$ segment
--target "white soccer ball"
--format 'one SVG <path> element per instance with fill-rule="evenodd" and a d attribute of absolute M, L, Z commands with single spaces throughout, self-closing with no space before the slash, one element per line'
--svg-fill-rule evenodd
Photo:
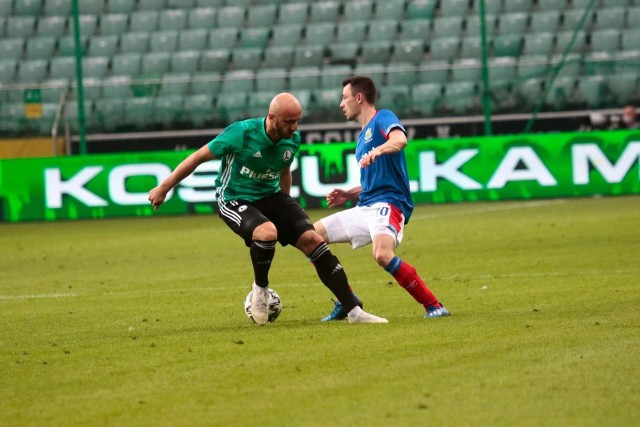
<path fill-rule="evenodd" d="M 274 322 L 279 316 L 282 310 L 282 304 L 281 299 L 278 293 L 269 287 L 268 292 L 269 296 L 268 303 L 268 322 Z M 250 291 L 246 297 L 244 303 L 244 307 L 245 313 L 250 320 L 254 321 L 251 311 L 251 307 L 252 291 Z"/>

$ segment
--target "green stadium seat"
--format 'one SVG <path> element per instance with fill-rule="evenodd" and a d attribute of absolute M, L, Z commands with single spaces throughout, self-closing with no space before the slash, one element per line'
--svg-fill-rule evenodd
<path fill-rule="evenodd" d="M 142 55 L 142 59 L 141 70 L 142 74 L 161 74 L 165 73 L 169 71 L 169 67 L 171 54 L 168 52 L 149 52 Z"/>
<path fill-rule="evenodd" d="M 371 19 L 373 14 L 373 1 L 369 0 L 350 0 L 352 1 L 345 2 L 343 12 L 346 21 L 351 21 L 353 22 L 361 20 L 365 20 L 367 21 Z"/>
<path fill-rule="evenodd" d="M 167 127 L 171 127 L 173 124 L 182 119 L 183 107 L 183 97 L 179 95 L 170 95 L 166 96 L 158 96 L 153 99 L 153 114 L 157 121 Z"/>
<path fill-rule="evenodd" d="M 172 9 L 190 9 L 196 7 L 196 0 L 166 0 L 166 7 Z"/>
<path fill-rule="evenodd" d="M 54 79 L 65 78 L 69 78 L 69 76 L 75 76 L 75 58 L 67 56 L 68 57 L 57 56 L 59 57 L 54 57 L 50 60 L 49 75 L 48 77 Z"/>
<path fill-rule="evenodd" d="M 251 94 L 249 98 L 247 112 L 248 116 L 255 117 L 266 116 L 267 112 L 268 112 L 270 103 L 276 93 L 272 91 L 258 91 Z"/>
<path fill-rule="evenodd" d="M 34 59 L 30 60 L 23 60 L 18 63 L 17 81 L 21 83 L 38 83 L 43 81 L 47 75 L 47 69 L 48 61 L 41 59 Z"/>
<path fill-rule="evenodd" d="M 7 19 L 5 33 L 8 38 L 27 38 L 33 35 L 35 31 L 35 26 L 36 18 L 33 16 L 12 16 Z"/>
<path fill-rule="evenodd" d="M 407 19 L 430 19 L 434 17 L 436 6 L 436 0 L 414 0 L 408 2 L 407 7 L 407 11 L 406 15 Z"/>
<path fill-rule="evenodd" d="M 300 103 L 302 107 L 303 111 L 309 111 L 312 101 L 312 91 L 307 89 L 297 89 L 290 92 L 297 98 Z"/>
<path fill-rule="evenodd" d="M 200 63 L 199 69 L 204 72 L 216 72 L 220 73 L 225 72 L 227 68 L 230 61 L 230 49 L 212 49 L 210 50 L 206 50 L 201 52 Z"/>
<path fill-rule="evenodd" d="M 201 7 L 199 8 L 193 8 L 188 11 L 188 16 L 187 20 L 188 28 L 195 29 L 203 29 L 208 30 L 212 27 L 212 23 L 215 22 L 216 16 L 216 9 L 211 7 Z"/>
<path fill-rule="evenodd" d="M 557 76 L 561 77 L 564 76 L 576 76 L 582 74 L 582 65 L 583 59 L 582 55 L 576 54 L 571 53 L 566 56 L 563 63 L 561 64 L 562 59 L 562 55 L 556 55 L 552 57 L 550 62 L 553 67 L 562 66 L 558 71 Z"/>
<path fill-rule="evenodd" d="M 166 31 L 155 31 L 150 34 L 149 47 L 151 52 L 171 52 L 176 50 L 178 46 L 178 31 L 164 30 Z"/>
<path fill-rule="evenodd" d="M 38 19 L 37 23 L 37 27 L 36 34 L 40 36 L 59 37 L 65 33 L 66 29 L 67 21 L 66 17 L 60 16 L 46 16 Z"/>
<path fill-rule="evenodd" d="M 75 48 L 75 39 L 73 35 L 69 35 L 58 38 L 58 56 L 75 56 L 76 53 Z M 88 36 L 80 36 L 80 50 L 83 54 L 86 53 L 88 42 Z"/>
<path fill-rule="evenodd" d="M 309 23 L 306 28 L 305 35 L 305 41 L 307 44 L 320 45 L 327 45 L 331 43 L 334 39 L 335 35 L 335 24 L 331 22 L 319 22 L 317 23 Z"/>
<path fill-rule="evenodd" d="M 443 95 L 442 94 L 443 90 L 441 84 L 437 83 L 423 83 L 415 85 L 411 88 L 411 104 L 413 109 L 419 113 L 427 116 L 431 116 L 441 103 Z"/>
<path fill-rule="evenodd" d="M 110 57 L 83 57 L 82 59 L 83 75 L 87 77 L 91 77 L 104 78 L 107 74 L 109 65 Z"/>
<path fill-rule="evenodd" d="M 254 90 L 254 84 L 255 72 L 248 70 L 234 70 L 226 73 L 222 82 L 221 88 L 221 92 L 225 93 L 234 92 L 242 92 L 249 93 Z"/>
<path fill-rule="evenodd" d="M 14 6 L 14 14 L 20 16 L 37 16 L 41 14 L 43 0 L 21 0 L 19 1 L 15 1 Z"/>
<path fill-rule="evenodd" d="M 379 99 L 375 105 L 379 108 L 387 108 L 391 110 L 396 114 L 401 116 L 405 114 L 411 105 L 411 97 L 410 86 L 405 84 L 399 85 L 384 85 L 380 86 L 378 91 L 379 95 Z"/>
<path fill-rule="evenodd" d="M 430 55 L 432 59 L 450 59 L 457 58 L 460 44 L 460 38 L 456 37 L 446 37 L 444 38 L 435 38 L 431 39 L 429 49 L 430 47 Z"/>
<path fill-rule="evenodd" d="M 121 75 L 117 76 L 109 76 L 103 79 L 102 80 L 102 97 L 106 99 L 123 99 L 133 97 L 133 81 L 130 76 Z"/>
<path fill-rule="evenodd" d="M 175 73 L 193 73 L 198 71 L 200 63 L 200 50 L 186 50 L 172 53 L 170 61 L 170 70 Z"/>
<path fill-rule="evenodd" d="M 124 108 L 124 120 L 125 124 L 132 125 L 137 129 L 146 129 L 153 121 L 153 111 L 154 113 L 153 103 L 154 97 L 149 96 L 145 97 L 135 97 L 127 99 Z"/>
<path fill-rule="evenodd" d="M 585 51 L 587 46 L 586 41 L 586 31 L 580 31 L 575 34 L 575 40 L 574 37 L 574 31 L 561 31 L 556 34 L 556 53 L 563 53 L 569 46 L 572 40 L 574 41 L 569 50 L 570 53 L 581 53 Z"/>
<path fill-rule="evenodd" d="M 445 37 L 459 37 L 462 32 L 463 21 L 462 17 L 458 16 L 450 16 L 446 17 L 441 17 L 433 19 L 433 33 L 434 37 L 444 38 Z"/>
<path fill-rule="evenodd" d="M 482 42 L 480 36 L 467 36 L 462 39 L 460 55 L 458 55 L 462 58 L 480 58 L 482 54 Z M 488 49 L 490 52 L 490 41 L 489 43 Z"/>
<path fill-rule="evenodd" d="M 2 57 L 0 57 L 0 84 L 6 84 L 12 82 L 16 75 L 17 65 L 18 61 L 15 59 L 5 59 Z"/>
<path fill-rule="evenodd" d="M 452 81 L 456 82 L 463 81 L 470 81 L 475 82 L 481 80 L 481 64 L 479 60 L 475 59 L 460 59 L 452 62 L 451 67 L 451 71 Z"/>
<path fill-rule="evenodd" d="M 237 45 L 238 39 L 238 29 L 229 27 L 230 28 L 215 28 L 209 31 L 209 47 L 213 49 L 233 49 Z"/>
<path fill-rule="evenodd" d="M 339 64 L 334 65 L 327 65 L 322 68 L 320 76 L 320 84 L 321 88 L 334 90 L 339 92 L 342 87 L 342 82 L 344 79 L 352 74 L 352 69 L 349 65 Z"/>
<path fill-rule="evenodd" d="M 640 49 L 640 30 L 635 28 L 627 29 L 622 31 L 621 40 L 621 46 L 622 50 L 629 51 Z"/>
<path fill-rule="evenodd" d="M 419 64 L 422 60 L 424 52 L 424 42 L 421 38 L 417 40 L 401 40 L 394 43 L 394 46 L 392 58 L 392 62 L 411 62 L 417 64 Z"/>
<path fill-rule="evenodd" d="M 25 57 L 27 59 L 44 59 L 49 60 L 53 55 L 55 47 L 57 41 L 56 38 L 47 36 L 38 36 L 34 37 L 26 38 Z"/>
<path fill-rule="evenodd" d="M 217 9 L 217 27 L 225 27 L 242 28 L 245 17 L 245 7 L 241 6 L 225 6 Z"/>
<path fill-rule="evenodd" d="M 91 36 L 96 32 L 98 19 L 98 15 L 89 15 L 85 14 L 83 15 L 79 15 L 78 19 L 79 21 L 80 34 L 84 36 Z M 74 35 L 74 29 L 75 27 L 74 20 L 70 20 L 69 25 L 69 33 Z"/>
<path fill-rule="evenodd" d="M 387 84 L 386 79 L 387 72 L 387 68 L 385 63 L 360 63 L 355 66 L 353 73 L 355 75 L 367 75 L 375 82 L 377 87 L 379 87 Z"/>
<path fill-rule="evenodd" d="M 247 22 L 247 28 L 262 27 L 270 27 L 274 25 L 276 18 L 277 9 L 277 5 L 273 4 L 262 4 L 253 6 L 248 9 Z"/>
<path fill-rule="evenodd" d="M 586 12 L 586 17 L 583 25 L 580 30 L 590 30 L 592 26 L 593 20 L 595 13 L 593 10 L 588 11 L 580 9 L 574 9 L 572 10 L 565 10 L 563 14 L 563 28 L 568 31 L 577 29 Z"/>
<path fill-rule="evenodd" d="M 272 68 L 281 67 L 285 69 L 289 68 L 293 62 L 294 48 L 293 46 L 272 46 L 265 49 L 264 56 L 264 66 L 267 68 Z"/>
<path fill-rule="evenodd" d="M 191 82 L 190 91 L 191 94 L 207 94 L 216 97 L 220 92 L 223 77 L 221 73 L 213 72 L 199 72 L 193 74 Z"/>
<path fill-rule="evenodd" d="M 194 29 L 189 29 L 179 32 L 178 39 L 178 50 L 203 50 L 207 48 L 208 42 L 208 30 L 201 28 L 192 28 Z"/>
<path fill-rule="evenodd" d="M 415 64 L 408 62 L 396 62 L 386 66 L 386 83 L 389 85 L 394 85 L 405 84 L 412 85 L 418 83 L 418 73 Z"/>
<path fill-rule="evenodd" d="M 405 0 L 375 0 L 375 12 L 374 19 L 392 19 L 397 21 L 404 17 L 405 11 Z"/>
<path fill-rule="evenodd" d="M 637 27 L 637 23 L 640 22 L 640 5 L 636 7 L 631 7 L 627 9 L 627 13 L 626 28 L 629 29 L 633 29 Z"/>
<path fill-rule="evenodd" d="M 119 35 L 124 34 L 128 29 L 128 21 L 129 17 L 128 14 L 118 13 L 110 13 L 106 14 L 103 14 L 100 18 L 99 30 L 101 35 Z"/>
<path fill-rule="evenodd" d="M 554 40 L 553 34 L 547 33 L 529 33 L 524 35 L 522 54 L 527 55 L 549 55 L 553 52 Z"/>
<path fill-rule="evenodd" d="M 191 73 L 170 72 L 172 73 L 166 73 L 162 75 L 162 79 L 159 96 L 182 95 L 186 95 L 190 89 Z"/>
<path fill-rule="evenodd" d="M 329 59 L 331 64 L 354 64 L 357 60 L 358 53 L 360 49 L 360 44 L 353 42 L 346 42 L 344 43 L 332 43 L 329 47 L 329 53 L 330 51 Z"/>
<path fill-rule="evenodd" d="M 602 8 L 597 10 L 595 18 L 594 29 L 622 29 L 625 24 L 627 9 L 622 7 L 612 7 L 610 8 Z"/>
<path fill-rule="evenodd" d="M 320 69 L 312 66 L 302 66 L 300 67 L 292 67 L 289 74 L 289 85 L 291 90 L 306 89 L 319 89 L 319 81 Z"/>
<path fill-rule="evenodd" d="M 113 55 L 111 63 L 111 71 L 113 75 L 125 75 L 134 76 L 141 73 L 141 53 L 122 53 Z"/>
<path fill-rule="evenodd" d="M 302 46 L 298 46 L 294 48 L 293 66 L 297 67 L 304 66 L 310 66 L 321 67 L 324 57 L 324 46 L 314 45 L 304 45 Z"/>
<path fill-rule="evenodd" d="M 638 73 L 635 71 L 629 71 L 616 74 L 612 78 L 608 80 L 608 85 L 610 93 L 613 95 L 615 102 L 619 105 L 623 105 L 628 102 L 632 94 L 638 93 Z"/>
<path fill-rule="evenodd" d="M 150 33 L 144 32 L 129 32 L 121 35 L 120 40 L 120 53 L 146 53 L 149 49 L 149 45 Z"/>
<path fill-rule="evenodd" d="M 330 1 L 322 1 L 312 2 L 310 5 L 309 22 L 337 22 L 339 11 L 340 3 L 337 1 L 328 0 Z"/>
<path fill-rule="evenodd" d="M 601 74 L 606 75 L 613 74 L 615 70 L 617 55 L 615 54 L 604 51 L 594 52 L 588 54 L 583 57 L 583 75 L 596 75 Z"/>
<path fill-rule="evenodd" d="M 445 95 L 443 98 L 443 106 L 454 113 L 459 114 L 467 113 L 479 106 L 479 100 L 476 85 L 472 82 L 451 82 L 445 86 Z"/>
<path fill-rule="evenodd" d="M 577 99 L 585 103 L 590 108 L 600 108 L 606 105 L 607 86 L 605 77 L 600 75 L 596 76 L 582 76 L 578 77 L 577 82 L 576 95 Z"/>
<path fill-rule="evenodd" d="M 531 13 L 531 32 L 544 32 L 553 33 L 557 32 L 560 26 L 560 18 L 561 16 L 560 11 L 554 10 L 548 11 L 537 11 Z"/>
<path fill-rule="evenodd" d="M 564 109 L 570 104 L 574 102 L 575 82 L 575 77 L 571 76 L 567 76 L 561 77 L 555 79 L 550 89 L 547 93 L 546 104 L 551 108 L 558 110 Z"/>
<path fill-rule="evenodd" d="M 89 44 L 87 54 L 90 56 L 113 56 L 117 52 L 119 39 L 118 35 L 105 35 L 101 36 L 92 36 L 89 40 Z"/>
<path fill-rule="evenodd" d="M 500 57 L 496 58 L 490 59 L 488 66 L 489 66 L 489 76 L 491 84 L 498 84 L 511 83 L 516 79 L 517 59 L 510 57 Z"/>
<path fill-rule="evenodd" d="M 505 0 L 503 3 L 503 13 L 522 12 L 529 12 L 532 7 L 532 0 Z"/>
<path fill-rule="evenodd" d="M 292 23 L 303 24 L 307 23 L 308 16 L 309 4 L 306 2 L 300 2 L 296 3 L 281 3 L 279 7 L 279 11 L 278 13 L 279 17 L 278 21 L 280 25 Z"/>
<path fill-rule="evenodd" d="M 283 68 L 264 68 L 256 71 L 256 87 L 257 91 L 268 91 L 274 93 L 282 92 L 286 89 L 288 72 Z"/>
<path fill-rule="evenodd" d="M 533 78 L 542 78 L 549 74 L 552 70 L 547 56 L 541 55 L 533 55 L 529 56 L 521 56 L 518 61 L 517 72 L 518 78 L 523 80 Z"/>
<path fill-rule="evenodd" d="M 503 9 L 503 0 L 485 0 L 485 14 L 498 15 L 502 13 Z M 475 12 L 479 14 L 480 8 L 480 0 L 472 0 L 473 8 Z"/>
<path fill-rule="evenodd" d="M 329 88 L 318 89 L 312 92 L 314 100 L 314 105 L 321 114 L 334 114 L 337 116 L 340 111 L 339 107 L 342 97 L 340 88 L 339 86 L 333 89 Z"/>
<path fill-rule="evenodd" d="M 448 81 L 449 75 L 449 64 L 448 60 L 431 60 L 419 66 L 418 71 L 418 79 L 419 83 L 444 83 Z"/>
<path fill-rule="evenodd" d="M 602 7 L 629 7 L 633 5 L 634 1 L 635 0 L 601 0 L 601 3 Z"/>
<path fill-rule="evenodd" d="M 627 72 L 631 70 L 636 70 L 640 65 L 640 50 L 629 50 L 618 52 L 615 56 L 615 73 L 623 73 Z"/>
<path fill-rule="evenodd" d="M 71 16 L 72 4 L 71 0 L 48 0 L 43 2 L 43 6 L 42 13 L 46 16 Z M 7 3 L 11 3 L 11 0 L 8 0 Z M 2 10 L 0 10 L 0 14 L 2 14 Z"/>
<path fill-rule="evenodd" d="M 162 10 L 165 6 L 167 1 L 163 0 L 138 0 L 138 9 L 143 10 L 153 10 L 157 11 Z"/>
<path fill-rule="evenodd" d="M 395 40 L 398 29 L 398 24 L 397 20 L 393 19 L 377 19 L 369 22 L 368 26 L 367 39 L 372 41 L 387 40 L 391 41 Z"/>
<path fill-rule="evenodd" d="M 493 47 L 495 56 L 511 56 L 518 57 L 521 53 L 522 39 L 522 35 L 518 34 L 499 34 L 494 38 L 493 43 Z"/>
<path fill-rule="evenodd" d="M 216 111 L 219 116 L 228 123 L 244 118 L 246 118 L 247 100 L 247 94 L 243 92 L 231 92 L 217 98 Z"/>
<path fill-rule="evenodd" d="M 80 14 L 90 14 L 97 15 L 103 13 L 106 1 L 102 0 L 82 0 L 78 2 L 78 9 Z"/>
<path fill-rule="evenodd" d="M 261 64 L 262 60 L 263 53 L 263 49 L 258 47 L 250 47 L 246 48 L 237 48 L 232 51 L 232 63 L 234 68 L 239 69 L 246 69 L 255 70 L 259 68 Z"/>
<path fill-rule="evenodd" d="M 467 37 L 472 36 L 480 36 L 481 32 L 479 15 L 469 15 L 466 20 L 466 33 Z M 498 15 L 488 14 L 485 17 L 485 30 L 488 37 L 494 34 L 496 30 L 498 21 Z"/>
<path fill-rule="evenodd" d="M 101 128 L 108 132 L 112 132 L 121 127 L 121 124 L 124 118 L 124 111 L 125 99 L 120 98 L 116 99 L 103 99 L 95 102 L 95 110 L 96 118 L 100 124 Z"/>
<path fill-rule="evenodd" d="M 240 47 L 245 48 L 259 48 L 263 49 L 267 46 L 269 38 L 270 31 L 270 27 L 256 27 L 254 28 L 247 28 L 240 32 Z"/>
<path fill-rule="evenodd" d="M 214 8 L 223 6 L 225 2 L 225 0 L 196 0 L 196 3 L 198 7 L 214 7 Z"/>
<path fill-rule="evenodd" d="M 439 10 L 441 16 L 455 16 L 464 17 L 467 13 L 469 2 L 468 0 L 449 0 L 441 2 Z"/>
<path fill-rule="evenodd" d="M 426 19 L 412 19 L 410 20 L 401 21 L 401 31 L 398 35 L 398 40 L 418 40 L 416 39 L 428 40 L 430 36 L 430 21 Z"/>
<path fill-rule="evenodd" d="M 500 34 L 521 34 L 525 32 L 527 26 L 528 14 L 521 12 L 516 13 L 507 13 L 503 14 L 499 17 L 498 26 L 498 30 Z"/>
<path fill-rule="evenodd" d="M 392 41 L 366 41 L 361 44 L 361 56 L 362 60 L 366 63 L 384 63 L 388 62 L 391 56 L 392 46 Z"/>
<path fill-rule="evenodd" d="M 367 22 L 363 21 L 345 21 L 337 24 L 336 33 L 336 41 L 341 43 L 346 42 L 360 42 L 364 40 L 366 30 Z"/>
<path fill-rule="evenodd" d="M 566 0 L 537 0 L 538 8 L 539 10 L 546 11 L 552 10 L 561 11 L 567 9 Z"/>
<path fill-rule="evenodd" d="M 129 0 L 109 0 L 107 3 L 107 13 L 115 13 L 119 14 L 121 13 L 126 14 L 130 14 L 135 8 L 136 4 L 137 3 Z"/>
<path fill-rule="evenodd" d="M 138 10 L 130 14 L 130 30 L 137 32 L 151 32 L 156 30 L 158 25 L 158 18 L 159 12 L 156 10 Z"/>
<path fill-rule="evenodd" d="M 591 48 L 593 52 L 615 52 L 620 50 L 620 45 L 621 37 L 620 30 L 614 29 L 605 29 L 603 30 L 594 30 L 591 34 Z"/>
<path fill-rule="evenodd" d="M 181 31 L 187 28 L 187 11 L 184 9 L 167 9 L 159 12 L 158 23 L 158 29 L 162 31 Z"/>
<path fill-rule="evenodd" d="M 280 25 L 275 25 L 273 28 L 272 36 L 271 40 L 272 46 L 293 46 L 299 44 L 302 37 L 302 24 L 282 24 Z"/>

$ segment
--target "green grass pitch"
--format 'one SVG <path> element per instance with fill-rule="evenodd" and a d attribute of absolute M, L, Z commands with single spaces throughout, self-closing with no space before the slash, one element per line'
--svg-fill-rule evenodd
<path fill-rule="evenodd" d="M 420 425 L 483 426 L 633 426 L 640 417 L 640 197 L 624 197 L 427 205 L 417 207 L 397 254 L 414 265 L 454 316 L 425 321 L 422 308 L 374 263 L 368 247 L 353 252 L 347 245 L 333 246 L 366 310 L 389 318 L 389 325 L 350 325 L 345 322 L 318 322 L 332 308 L 329 291 L 321 285 L 308 261 L 295 249 L 278 247 L 269 285 L 278 291 L 285 305 L 279 320 L 262 328 L 250 323 L 242 309 L 253 278 L 247 250 L 217 216 L 164 217 L 49 223 L 2 224 L 0 233 L 0 425 L 5 426 L 328 426 L 416 426 Z M 310 211 L 315 220 L 328 211 Z"/>

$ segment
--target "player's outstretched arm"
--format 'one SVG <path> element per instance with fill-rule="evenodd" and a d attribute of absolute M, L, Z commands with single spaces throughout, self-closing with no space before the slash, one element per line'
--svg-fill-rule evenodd
<path fill-rule="evenodd" d="M 395 129 L 390 132 L 388 140 L 383 144 L 377 147 L 361 159 L 360 164 L 361 167 L 366 168 L 375 162 L 378 157 L 385 154 L 391 154 L 399 152 L 406 147 L 407 141 L 405 133 L 399 129 Z"/>
<path fill-rule="evenodd" d="M 359 186 L 348 190 L 339 189 L 335 189 L 326 195 L 326 199 L 328 203 L 328 207 L 333 208 L 342 206 L 349 201 L 357 201 L 360 193 L 363 187 Z"/>
<path fill-rule="evenodd" d="M 207 145 L 206 145 L 190 155 L 178 165 L 174 171 L 159 185 L 150 191 L 148 199 L 153 206 L 155 211 L 165 200 L 167 193 L 185 178 L 191 174 L 199 165 L 214 158 L 214 157 Z"/>

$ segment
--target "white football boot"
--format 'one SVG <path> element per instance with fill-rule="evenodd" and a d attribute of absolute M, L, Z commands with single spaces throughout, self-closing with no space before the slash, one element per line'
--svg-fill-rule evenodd
<path fill-rule="evenodd" d="M 259 287 L 253 282 L 252 288 L 251 311 L 252 317 L 256 324 L 261 325 L 261 326 L 266 324 L 268 320 L 268 303 L 269 295 L 266 288 Z"/>
<path fill-rule="evenodd" d="M 349 323 L 353 324 L 376 323 L 388 323 L 388 320 L 384 318 L 376 316 L 372 314 L 368 313 L 363 310 L 359 306 L 355 306 L 348 314 L 347 316 Z"/>

